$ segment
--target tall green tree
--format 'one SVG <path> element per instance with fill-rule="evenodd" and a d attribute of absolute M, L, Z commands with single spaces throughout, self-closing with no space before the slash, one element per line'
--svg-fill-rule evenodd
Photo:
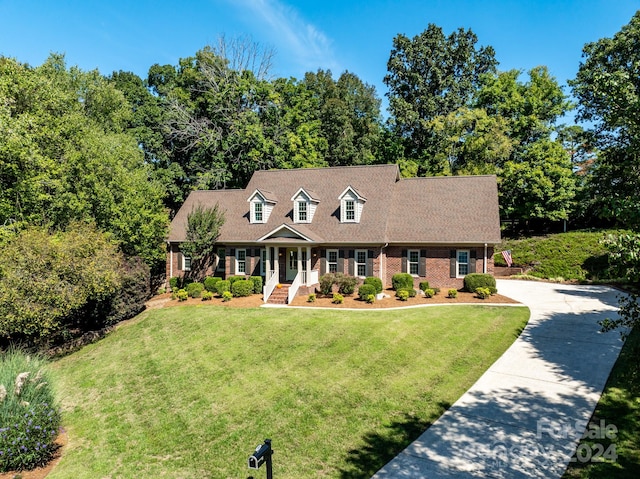
<path fill-rule="evenodd" d="M 122 93 L 97 72 L 84 72 L 75 67 L 67 68 L 62 55 L 52 55 L 42 66 L 33 68 L 10 59 L 0 57 L 0 152 L 0 225 L 11 223 L 15 227 L 34 224 L 63 229 L 74 221 L 94 222 L 101 230 L 111 233 L 127 255 L 140 255 L 151 267 L 161 264 L 165 257 L 163 242 L 168 226 L 168 215 L 162 203 L 164 192 L 163 184 L 151 178 L 152 172 L 134 138 L 126 130 L 131 118 L 131 108 Z"/>
<path fill-rule="evenodd" d="M 186 241 L 181 244 L 181 250 L 184 255 L 191 258 L 191 269 L 189 273 L 190 277 L 197 281 L 203 281 L 205 278 L 210 267 L 215 266 L 214 261 L 216 255 L 217 245 L 216 245 L 220 232 L 225 220 L 224 211 L 221 210 L 218 204 L 211 208 L 206 208 L 198 203 L 187 216 L 187 222 Z"/>
<path fill-rule="evenodd" d="M 397 135 L 404 140 L 406 159 L 414 161 L 418 164 L 420 175 L 445 173 L 447 166 L 445 161 L 433 161 L 442 143 L 431 122 L 438 117 L 442 117 L 469 105 L 479 86 L 481 75 L 495 70 L 497 64 L 493 47 L 477 47 L 477 36 L 470 30 L 458 29 L 446 37 L 440 27 L 430 23 L 427 29 L 412 39 L 400 34 L 393 39 L 393 46 L 387 66 L 388 73 L 383 80 L 389 89 L 388 93 L 392 127 Z"/>
<path fill-rule="evenodd" d="M 594 145 L 599 151 L 595 161 L 590 186 L 594 202 L 594 213 L 603 218 L 617 221 L 622 226 L 640 228 L 640 197 L 638 193 L 640 186 L 640 11 L 638 11 L 625 26 L 611 38 L 604 38 L 584 46 L 583 57 L 576 78 L 569 82 L 578 101 L 578 120 L 590 122 L 593 126 L 590 130 Z"/>

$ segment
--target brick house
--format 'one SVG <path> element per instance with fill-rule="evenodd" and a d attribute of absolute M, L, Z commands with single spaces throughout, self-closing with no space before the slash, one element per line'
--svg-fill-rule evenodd
<path fill-rule="evenodd" d="M 256 171 L 245 189 L 195 191 L 191 193 L 172 221 L 167 242 L 167 278 L 183 275 L 189 268 L 190 260 L 181 254 L 180 245 L 186 238 L 187 217 L 197 203 L 207 208 L 218 204 L 225 213 L 225 220 L 218 242 L 218 256 L 211 268 L 211 275 L 226 277 L 233 275 L 263 276 L 265 280 L 265 302 L 278 283 L 287 285 L 290 297 L 312 291 L 318 284 L 318 278 L 327 272 L 339 272 L 358 277 L 377 276 L 389 287 L 393 274 L 407 272 L 413 275 L 416 289 L 421 281 L 429 281 L 432 286 L 443 288 L 461 288 L 466 273 L 483 272 L 492 274 L 494 245 L 501 241 L 496 176 L 465 176 L 401 179 L 397 165 L 378 165 L 322 168 Z"/>

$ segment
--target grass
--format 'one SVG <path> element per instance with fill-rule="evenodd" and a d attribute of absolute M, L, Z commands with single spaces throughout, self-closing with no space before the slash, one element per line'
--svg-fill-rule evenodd
<path fill-rule="evenodd" d="M 604 230 L 600 231 L 579 231 L 536 237 L 503 241 L 494 257 L 495 264 L 499 266 L 507 266 L 499 251 L 511 249 L 514 265 L 524 267 L 532 267 L 528 274 L 539 278 L 573 280 L 604 280 L 602 276 L 606 271 L 608 265 L 606 255 L 608 250 L 599 242 L 609 233 L 621 233 L 621 230 Z"/>
<path fill-rule="evenodd" d="M 248 476 L 247 457 L 266 438 L 273 439 L 275 476 L 282 479 L 303 477 L 368 478 L 442 414 L 512 343 L 530 315 L 525 307 L 449 306 L 390 311 L 351 311 L 276 309 L 234 309 L 215 307 L 182 306 L 149 311 L 95 344 L 56 362 L 53 367 L 63 405 L 63 420 L 71 440 L 63 458 L 48 479 L 85 477 L 188 478 L 235 478 Z"/>
<path fill-rule="evenodd" d="M 584 439 L 579 447 L 587 453 L 581 456 L 588 459 L 591 450 L 595 455 L 594 443 L 601 444 L 604 450 L 608 450 L 612 442 L 618 457 L 615 461 L 591 462 L 576 462 L 571 464 L 564 476 L 564 479 L 588 479 L 592 478 L 625 479 L 635 479 L 640 477 L 640 424 L 640 365 L 638 361 L 640 357 L 640 330 L 635 329 L 628 338 L 606 384 L 605 389 L 592 418 L 592 424 L 599 425 L 602 419 L 606 425 L 613 425 L 618 429 L 614 439 Z"/>

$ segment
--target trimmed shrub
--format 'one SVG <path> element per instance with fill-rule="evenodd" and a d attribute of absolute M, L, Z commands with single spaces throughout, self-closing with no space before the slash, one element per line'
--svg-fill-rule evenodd
<path fill-rule="evenodd" d="M 182 277 L 171 277 L 169 281 L 169 284 L 172 291 L 174 291 L 181 288 L 182 284 Z"/>
<path fill-rule="evenodd" d="M 237 280 L 231 284 L 231 291 L 234 297 L 246 297 L 252 295 L 254 290 L 254 283 L 249 280 L 244 279 L 242 280 Z"/>
<path fill-rule="evenodd" d="M 221 297 L 226 292 L 230 292 L 231 284 L 229 280 L 221 280 L 216 283 L 216 291 Z"/>
<path fill-rule="evenodd" d="M 448 290 L 447 298 L 456 298 L 458 293 L 457 289 L 452 289 L 454 288 Z"/>
<path fill-rule="evenodd" d="M 335 282 L 335 275 L 332 273 L 326 273 L 325 275 L 321 276 L 319 281 L 320 289 L 321 294 L 328 296 L 332 294 L 332 289 Z"/>
<path fill-rule="evenodd" d="M 428 281 L 423 281 L 419 283 L 419 289 L 423 291 L 424 292 L 426 292 L 427 289 L 431 289 Z"/>
<path fill-rule="evenodd" d="M 45 368 L 47 363 L 39 357 L 16 350 L 8 350 L 0 356 L 0 473 L 15 470 L 31 469 L 45 464 L 51 459 L 56 448 L 54 443 L 59 431 L 60 423 L 60 414 L 56 405 L 50 377 Z"/>
<path fill-rule="evenodd" d="M 332 302 L 336 304 L 343 304 L 344 300 L 344 296 L 338 293 L 334 293 L 333 296 Z"/>
<path fill-rule="evenodd" d="M 218 282 L 222 280 L 222 278 L 218 277 L 207 277 L 204 281 L 204 287 L 206 291 L 212 292 L 216 292 L 216 285 Z"/>
<path fill-rule="evenodd" d="M 338 280 L 338 293 L 345 295 L 350 295 L 354 293 L 357 282 L 357 278 L 353 277 L 354 276 L 341 275 Z"/>
<path fill-rule="evenodd" d="M 248 279 L 253 283 L 253 292 L 257 294 L 261 294 L 262 293 L 263 285 L 263 280 L 262 276 L 252 276 Z"/>
<path fill-rule="evenodd" d="M 423 290 L 426 298 L 431 298 L 435 295 L 435 291 L 433 289 L 429 288 Z"/>
<path fill-rule="evenodd" d="M 484 287 L 480 287 L 475 290 L 477 297 L 481 299 L 485 299 L 491 296 L 491 292 L 489 288 Z"/>
<path fill-rule="evenodd" d="M 229 291 L 225 291 L 221 294 L 222 298 L 222 301 L 225 302 L 231 301 L 231 300 L 233 297 L 232 293 Z"/>
<path fill-rule="evenodd" d="M 381 279 L 377 277 L 366 277 L 363 284 L 372 285 L 375 287 L 375 294 L 381 293 L 383 290 L 383 284 Z"/>
<path fill-rule="evenodd" d="M 413 278 L 411 274 L 407 273 L 397 273 L 392 276 L 392 285 L 393 289 L 397 291 L 400 289 L 413 289 Z"/>
<path fill-rule="evenodd" d="M 358 290 L 358 295 L 360 299 L 366 300 L 367 296 L 376 294 L 376 289 L 374 285 L 372 284 L 361 284 Z"/>
<path fill-rule="evenodd" d="M 396 296 L 399 300 L 403 301 L 407 301 L 409 297 L 409 291 L 405 289 L 402 289 L 397 291 Z"/>
<path fill-rule="evenodd" d="M 414 298 L 417 294 L 417 292 L 415 289 L 411 288 L 403 288 L 396 291 L 396 297 L 399 297 L 398 294 L 403 291 L 407 293 L 408 297 Z"/>
<path fill-rule="evenodd" d="M 227 278 L 231 285 L 235 284 L 233 283 L 240 280 L 244 280 L 246 279 L 245 276 L 237 275 L 233 276 L 230 276 Z"/>
<path fill-rule="evenodd" d="M 370 304 L 374 303 L 376 299 L 376 296 L 374 294 L 370 294 L 366 296 L 366 302 Z"/>
<path fill-rule="evenodd" d="M 184 289 L 179 289 L 176 294 L 178 301 L 186 301 L 188 298 L 188 294 L 186 290 Z"/>
<path fill-rule="evenodd" d="M 213 292 L 205 290 L 205 291 L 202 292 L 202 301 L 205 301 L 212 300 L 213 296 L 214 296 Z"/>
<path fill-rule="evenodd" d="M 314 293 L 312 293 L 308 295 L 307 302 L 308 302 L 312 303 L 316 301 L 316 294 Z"/>
<path fill-rule="evenodd" d="M 470 292 L 474 292 L 480 287 L 484 288 L 488 288 L 491 292 L 493 294 L 497 293 L 496 282 L 495 278 L 491 274 L 474 273 L 470 273 L 464 277 L 464 289 Z"/>
<path fill-rule="evenodd" d="M 201 295 L 204 289 L 204 284 L 199 282 L 194 282 L 187 285 L 186 288 L 189 297 L 196 298 L 202 297 L 201 296 Z"/>

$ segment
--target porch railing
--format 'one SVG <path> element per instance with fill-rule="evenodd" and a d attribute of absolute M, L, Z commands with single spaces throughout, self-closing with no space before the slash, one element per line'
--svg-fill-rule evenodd
<path fill-rule="evenodd" d="M 263 302 L 267 302 L 270 296 L 278 283 L 278 276 L 275 272 L 275 270 L 269 270 L 267 273 L 267 280 L 263 288 Z"/>
<path fill-rule="evenodd" d="M 292 300 L 296 295 L 300 287 L 303 283 L 302 279 L 306 272 L 298 272 L 298 273 L 289 288 L 288 293 L 288 299 L 287 304 L 291 304 Z"/>

